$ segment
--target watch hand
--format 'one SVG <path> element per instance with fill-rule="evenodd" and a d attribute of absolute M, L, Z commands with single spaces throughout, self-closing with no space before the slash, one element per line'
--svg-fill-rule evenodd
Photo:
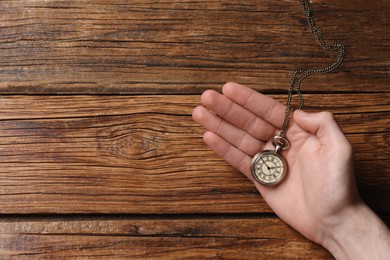
<path fill-rule="evenodd" d="M 261 159 L 265 165 L 266 165 L 268 170 L 270 170 L 271 169 L 265 161 L 264 161 L 262 157 L 261 158 Z"/>

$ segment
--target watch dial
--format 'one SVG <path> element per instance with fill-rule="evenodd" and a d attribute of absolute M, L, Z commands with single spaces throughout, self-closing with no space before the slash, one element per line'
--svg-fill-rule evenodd
<path fill-rule="evenodd" d="M 264 151 L 259 153 L 253 158 L 252 163 L 252 173 L 255 179 L 260 183 L 266 185 L 271 185 L 269 186 L 275 185 L 281 182 L 285 176 L 287 171 L 287 164 L 283 157 L 282 157 L 277 153 L 273 151 Z"/>

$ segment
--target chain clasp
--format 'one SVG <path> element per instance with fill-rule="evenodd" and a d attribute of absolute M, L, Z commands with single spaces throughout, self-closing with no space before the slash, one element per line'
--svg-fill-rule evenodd
<path fill-rule="evenodd" d="M 281 149 L 282 151 L 288 149 L 290 146 L 290 144 L 287 138 L 280 136 L 277 135 L 272 139 L 272 143 L 275 148 L 275 152 L 278 153 Z"/>

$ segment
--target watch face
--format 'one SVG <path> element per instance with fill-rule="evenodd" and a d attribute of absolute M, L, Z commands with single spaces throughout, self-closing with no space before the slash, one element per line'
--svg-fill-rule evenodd
<path fill-rule="evenodd" d="M 263 151 L 254 156 L 252 163 L 252 174 L 257 181 L 262 184 L 271 186 L 277 184 L 281 182 L 285 176 L 287 171 L 287 164 L 283 157 L 282 157 L 277 153 L 273 151 Z"/>

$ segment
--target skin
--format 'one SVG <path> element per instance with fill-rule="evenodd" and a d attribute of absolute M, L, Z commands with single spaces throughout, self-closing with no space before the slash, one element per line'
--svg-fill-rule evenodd
<path fill-rule="evenodd" d="M 264 186 L 253 180 L 250 167 L 252 158 L 258 151 L 274 149 L 270 141 L 275 135 L 279 134 L 286 107 L 275 100 L 244 86 L 234 83 L 226 83 L 222 89 L 222 94 L 212 90 L 205 91 L 201 98 L 202 105 L 195 108 L 193 112 L 193 119 L 205 128 L 204 141 L 213 150 L 252 181 L 265 200 L 279 217 L 307 238 L 324 246 L 337 258 L 346 259 L 390 259 L 390 235 L 387 227 L 362 201 L 358 193 L 354 179 L 352 147 L 336 122 L 332 114 L 328 112 L 310 113 L 295 111 L 292 116 L 286 136 L 292 146 L 281 153 L 288 163 L 288 174 L 281 184 L 273 187 Z M 369 220 L 370 225 L 361 225 Z M 372 250 L 363 250 L 370 246 Z"/>

